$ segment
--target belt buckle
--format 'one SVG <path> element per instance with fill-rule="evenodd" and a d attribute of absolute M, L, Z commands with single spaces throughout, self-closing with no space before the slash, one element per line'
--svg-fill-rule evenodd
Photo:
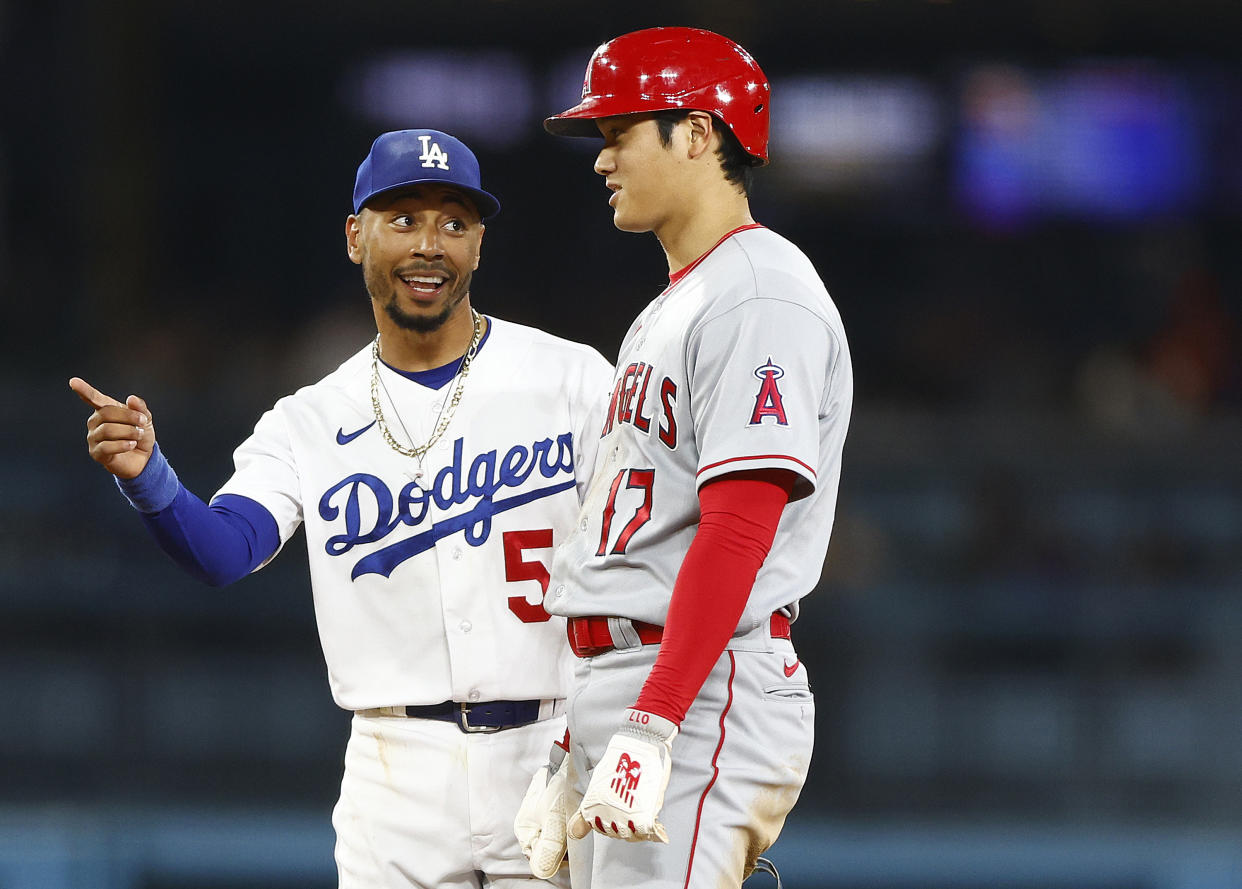
<path fill-rule="evenodd" d="M 470 724 L 469 719 L 469 712 L 473 705 L 468 703 L 459 703 L 457 707 L 456 720 L 460 730 L 465 733 L 492 733 L 500 731 L 503 727 L 499 725 L 493 726 L 475 726 Z"/>

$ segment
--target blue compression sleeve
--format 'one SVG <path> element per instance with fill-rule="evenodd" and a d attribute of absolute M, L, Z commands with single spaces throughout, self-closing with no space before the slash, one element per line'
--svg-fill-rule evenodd
<path fill-rule="evenodd" d="M 143 471 L 133 479 L 116 478 L 116 484 L 134 508 L 143 513 L 154 513 L 162 510 L 171 504 L 177 493 L 180 483 L 157 443 Z"/>
<path fill-rule="evenodd" d="M 223 586 L 246 576 L 275 553 L 280 545 L 279 532 L 274 517 L 256 501 L 237 495 L 221 495 L 209 506 L 181 484 L 157 445 L 143 473 L 131 480 L 118 480 L 118 486 L 140 514 L 144 524 L 160 546 L 175 562 L 194 577 L 214 586 Z"/>

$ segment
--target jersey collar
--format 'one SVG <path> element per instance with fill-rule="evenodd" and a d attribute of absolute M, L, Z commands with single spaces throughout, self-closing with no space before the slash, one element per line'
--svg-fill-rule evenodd
<path fill-rule="evenodd" d="M 396 368 L 381 360 L 388 369 L 406 378 L 427 388 L 437 390 L 442 388 L 455 378 L 464 359 L 464 355 L 442 366 L 423 371 L 407 371 Z M 489 317 L 487 328 L 479 342 L 476 353 L 482 350 L 491 334 L 493 326 Z"/>
<path fill-rule="evenodd" d="M 723 236 L 707 251 L 688 265 L 681 269 L 669 275 L 670 286 L 675 285 L 687 275 L 718 247 L 726 240 L 738 233 L 746 230 L 763 228 L 762 224 L 752 223 L 731 230 Z"/>

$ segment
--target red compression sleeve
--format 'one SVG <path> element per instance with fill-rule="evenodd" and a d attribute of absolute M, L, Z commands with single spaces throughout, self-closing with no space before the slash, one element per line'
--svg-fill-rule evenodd
<path fill-rule="evenodd" d="M 757 574 L 770 549 L 783 510 L 795 482 L 795 474 L 784 469 L 731 474 L 703 485 L 699 493 L 701 516 L 699 526 L 678 574 L 657 659 L 634 707 L 680 723 L 736 628 Z"/>

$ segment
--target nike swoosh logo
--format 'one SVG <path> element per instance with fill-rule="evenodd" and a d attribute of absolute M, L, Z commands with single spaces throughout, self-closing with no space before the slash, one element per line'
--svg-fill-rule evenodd
<path fill-rule="evenodd" d="M 796 660 L 790 665 L 784 665 L 783 667 L 784 673 L 787 678 L 791 678 L 798 669 L 800 665 L 800 660 Z"/>
<path fill-rule="evenodd" d="M 361 435 L 374 425 L 374 420 L 365 426 L 351 433 L 344 433 L 343 428 L 339 428 L 336 434 L 336 441 L 338 445 L 346 445 Z"/>

